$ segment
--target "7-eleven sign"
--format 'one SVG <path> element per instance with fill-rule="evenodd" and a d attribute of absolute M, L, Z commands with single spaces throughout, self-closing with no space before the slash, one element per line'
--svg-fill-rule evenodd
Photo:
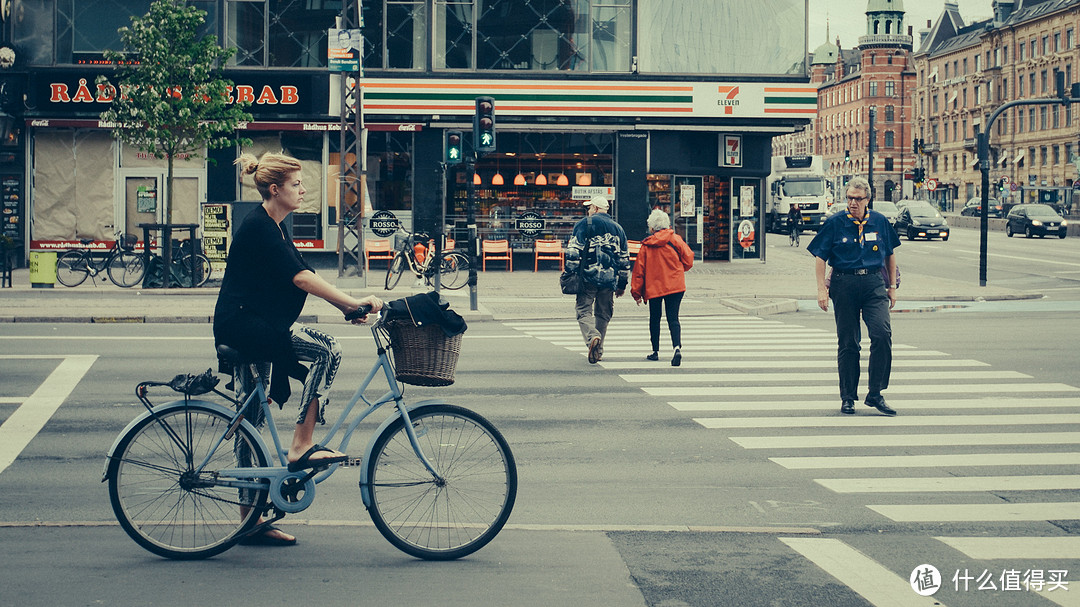
<path fill-rule="evenodd" d="M 722 159 L 721 157 L 722 166 L 731 167 L 742 167 L 742 139 L 741 135 L 735 135 L 721 134 L 722 142 Z"/>

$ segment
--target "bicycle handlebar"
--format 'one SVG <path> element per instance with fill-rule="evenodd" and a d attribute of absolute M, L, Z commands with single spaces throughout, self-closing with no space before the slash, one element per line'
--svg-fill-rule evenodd
<path fill-rule="evenodd" d="M 368 314 L 371 310 L 372 306 L 366 304 L 361 306 L 356 310 L 345 314 L 344 319 L 350 321 L 355 320 L 360 318 Z"/>

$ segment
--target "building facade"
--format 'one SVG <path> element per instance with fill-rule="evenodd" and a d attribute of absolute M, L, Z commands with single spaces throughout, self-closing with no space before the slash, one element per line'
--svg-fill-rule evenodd
<path fill-rule="evenodd" d="M 531 238 L 515 230 L 515 218 L 534 212 L 545 220 L 539 237 L 565 238 L 583 212 L 582 201 L 599 192 L 613 199 L 613 213 L 633 239 L 646 236 L 645 218 L 653 207 L 671 212 L 674 225 L 701 255 L 715 259 L 761 258 L 762 247 L 744 232 L 754 232 L 774 135 L 793 131 L 814 117 L 818 95 L 806 72 L 806 0 L 780 0 L 684 1 L 675 8 L 663 0 L 375 0 L 363 2 L 362 107 L 366 128 L 365 205 L 369 211 L 388 210 L 421 229 L 436 230 L 443 219 L 460 242 L 465 230 L 464 204 L 468 181 L 477 180 L 477 222 L 481 238 L 507 238 L 518 251 L 531 253 Z M 3 76 L 25 93 L 5 108 L 13 129 L 0 142 L 0 174 L 13 203 L 5 208 L 4 231 L 24 243 L 25 251 L 66 249 L 85 237 L 106 248 L 118 230 L 141 235 L 137 225 L 161 221 L 166 184 L 164 162 L 114 140 L 98 116 L 108 103 L 94 87 L 96 76 L 110 72 L 102 51 L 120 48 L 116 29 L 149 10 L 150 0 L 15 0 L 3 17 L 3 37 L 17 58 Z M 341 10 L 341 2 L 299 3 L 282 0 L 188 0 L 208 13 L 204 31 L 238 50 L 225 73 L 235 83 L 232 100 L 247 100 L 254 119 L 241 132 L 252 145 L 178 160 L 173 186 L 173 223 L 203 223 L 207 204 L 258 200 L 253 186 L 240 182 L 233 162 L 240 152 L 284 151 L 302 160 L 308 195 L 293 219 L 293 238 L 306 250 L 334 251 L 337 245 L 340 82 L 328 69 L 328 34 Z M 442 163 L 446 131 L 470 131 L 476 96 L 496 99 L 497 151 L 478 158 L 474 177 Z"/>
<path fill-rule="evenodd" d="M 955 2 L 945 2 L 943 13 L 930 27 L 914 57 L 919 79 L 915 95 L 918 135 L 928 143 L 923 160 L 929 176 L 940 185 L 931 195 L 947 208 L 981 194 L 981 175 L 977 162 L 976 138 L 996 108 L 1009 101 L 1055 97 L 1054 71 L 1064 72 L 1066 87 L 1074 81 L 1080 61 L 1080 0 L 1007 1 L 995 0 L 992 4 L 993 18 L 965 25 Z M 1012 203 L 1041 201 L 1069 203 L 1077 176 L 1077 140 L 1076 107 L 1058 105 L 1014 106 L 999 116 L 989 130 L 991 195 Z"/>

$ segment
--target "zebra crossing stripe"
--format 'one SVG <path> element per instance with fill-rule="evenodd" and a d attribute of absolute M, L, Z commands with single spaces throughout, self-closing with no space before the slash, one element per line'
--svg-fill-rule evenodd
<path fill-rule="evenodd" d="M 753 437 L 728 437 L 734 442 L 745 449 L 850 448 L 865 447 L 944 446 L 1061 444 L 1080 444 L 1080 432 L 1051 432 L 1021 433 L 1010 432 L 1006 433 L 941 434 L 935 433 L 908 434 L 842 435 L 796 435 Z"/>
<path fill-rule="evenodd" d="M 780 537 L 779 540 L 839 581 L 850 588 L 876 607 L 910 607 L 927 606 L 944 607 L 943 603 L 931 597 L 922 597 L 915 593 L 907 580 L 890 571 L 879 563 L 840 540 L 829 538 L 796 538 Z"/>
<path fill-rule="evenodd" d="M 809 359 L 786 361 L 780 364 L 773 360 L 735 360 L 731 361 L 695 359 L 682 361 L 682 369 L 693 368 L 724 369 L 757 369 L 774 370 L 781 365 L 785 370 L 804 369 L 829 369 L 835 378 L 836 359 L 823 357 L 817 360 Z M 892 360 L 892 368 L 931 367 L 951 368 L 956 367 L 990 367 L 989 363 L 968 359 L 918 360 Z M 603 361 L 599 364 L 604 368 L 614 370 L 658 370 L 656 361 L 641 360 L 630 362 L 613 362 Z M 867 368 L 864 364 L 862 372 L 867 373 Z"/>
<path fill-rule="evenodd" d="M 1063 536 L 1061 537 L 934 537 L 938 540 L 973 559 L 982 560 L 1008 559 L 1013 560 L 1030 560 L 1075 559 L 1080 553 L 1080 536 Z"/>
<path fill-rule="evenodd" d="M 1031 398 L 1017 397 L 1005 398 L 985 397 L 942 399 L 919 399 L 909 400 L 889 399 L 892 404 L 905 410 L 944 410 L 966 409 L 1035 408 L 1080 407 L 1080 398 L 1062 397 Z M 839 408 L 837 399 L 811 401 L 807 400 L 792 399 L 781 401 L 672 401 L 667 404 L 680 411 L 807 411 L 827 410 L 834 412 Z"/>
<path fill-rule="evenodd" d="M 868 508 L 896 522 L 1008 522 L 1070 520 L 1080 519 L 1080 502 L 1059 502 L 1019 503 L 970 504 L 867 505 Z"/>
<path fill-rule="evenodd" d="M 727 396 L 811 396 L 836 398 L 837 408 L 839 403 L 835 386 L 773 386 L 758 385 L 754 386 L 723 387 L 709 386 L 641 387 L 648 395 L 665 397 L 676 396 L 710 396 L 714 397 Z M 1027 394 L 1045 392 L 1078 392 L 1080 388 L 1061 383 L 1036 383 L 984 384 L 948 384 L 932 385 L 918 384 L 889 386 L 886 396 L 918 394 L 970 394 L 987 393 L 991 394 L 1018 393 Z"/>
<path fill-rule="evenodd" d="M 1025 476 L 928 477 L 872 478 L 814 479 L 816 483 L 837 493 L 910 493 L 933 492 L 977 492 L 1000 491 L 1043 491 L 1080 489 L 1080 475 L 1029 475 Z M 1080 555 L 1079 549 L 1073 555 Z"/>
<path fill-rule="evenodd" d="M 798 382 L 827 381 L 834 384 L 838 381 L 836 372 L 798 373 L 699 373 L 689 374 L 664 372 L 645 374 L 624 374 L 619 376 L 625 381 L 632 383 L 710 383 L 723 384 L 737 382 Z M 1015 371 L 986 370 L 988 371 L 896 371 L 891 373 L 891 379 L 896 381 L 913 380 L 923 381 L 928 380 L 989 380 L 1032 379 L 1032 376 Z"/>
<path fill-rule="evenodd" d="M 1034 453 L 980 453 L 884 456 L 817 456 L 795 457 L 772 457 L 768 459 L 788 469 L 834 469 L 895 468 L 970 467 L 995 466 L 1045 466 L 1064 465 L 1071 466 L 1080 465 L 1080 452 L 1054 452 Z"/>
<path fill-rule="evenodd" d="M 876 414 L 876 410 L 866 407 L 864 411 L 873 413 L 869 415 L 816 417 L 695 418 L 694 421 L 707 428 L 790 428 L 813 427 L 896 427 L 900 426 L 943 427 L 997 425 L 1031 425 L 1080 424 L 1080 414 L 1045 414 L 961 415 L 939 415 L 886 417 Z"/>

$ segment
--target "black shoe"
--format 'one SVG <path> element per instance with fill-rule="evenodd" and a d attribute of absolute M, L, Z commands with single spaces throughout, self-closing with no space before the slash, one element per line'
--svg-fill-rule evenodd
<path fill-rule="evenodd" d="M 653 361 L 658 361 L 658 352 L 654 351 L 652 353 L 646 356 L 646 360 Z"/>
<path fill-rule="evenodd" d="M 873 399 L 869 398 L 863 403 L 870 407 L 876 408 L 878 411 L 887 416 L 893 416 L 898 415 L 896 411 L 887 405 L 884 398 L 879 396 Z"/>
<path fill-rule="evenodd" d="M 600 359 L 601 338 L 599 336 L 595 336 L 588 342 L 588 362 L 591 364 L 596 364 Z"/>
<path fill-rule="evenodd" d="M 840 410 L 842 414 L 846 414 L 850 415 L 855 413 L 853 400 L 843 400 L 842 405 Z"/>
<path fill-rule="evenodd" d="M 673 356 L 671 363 L 672 366 L 680 366 L 682 357 L 681 354 L 681 348 L 675 348 Z"/>

